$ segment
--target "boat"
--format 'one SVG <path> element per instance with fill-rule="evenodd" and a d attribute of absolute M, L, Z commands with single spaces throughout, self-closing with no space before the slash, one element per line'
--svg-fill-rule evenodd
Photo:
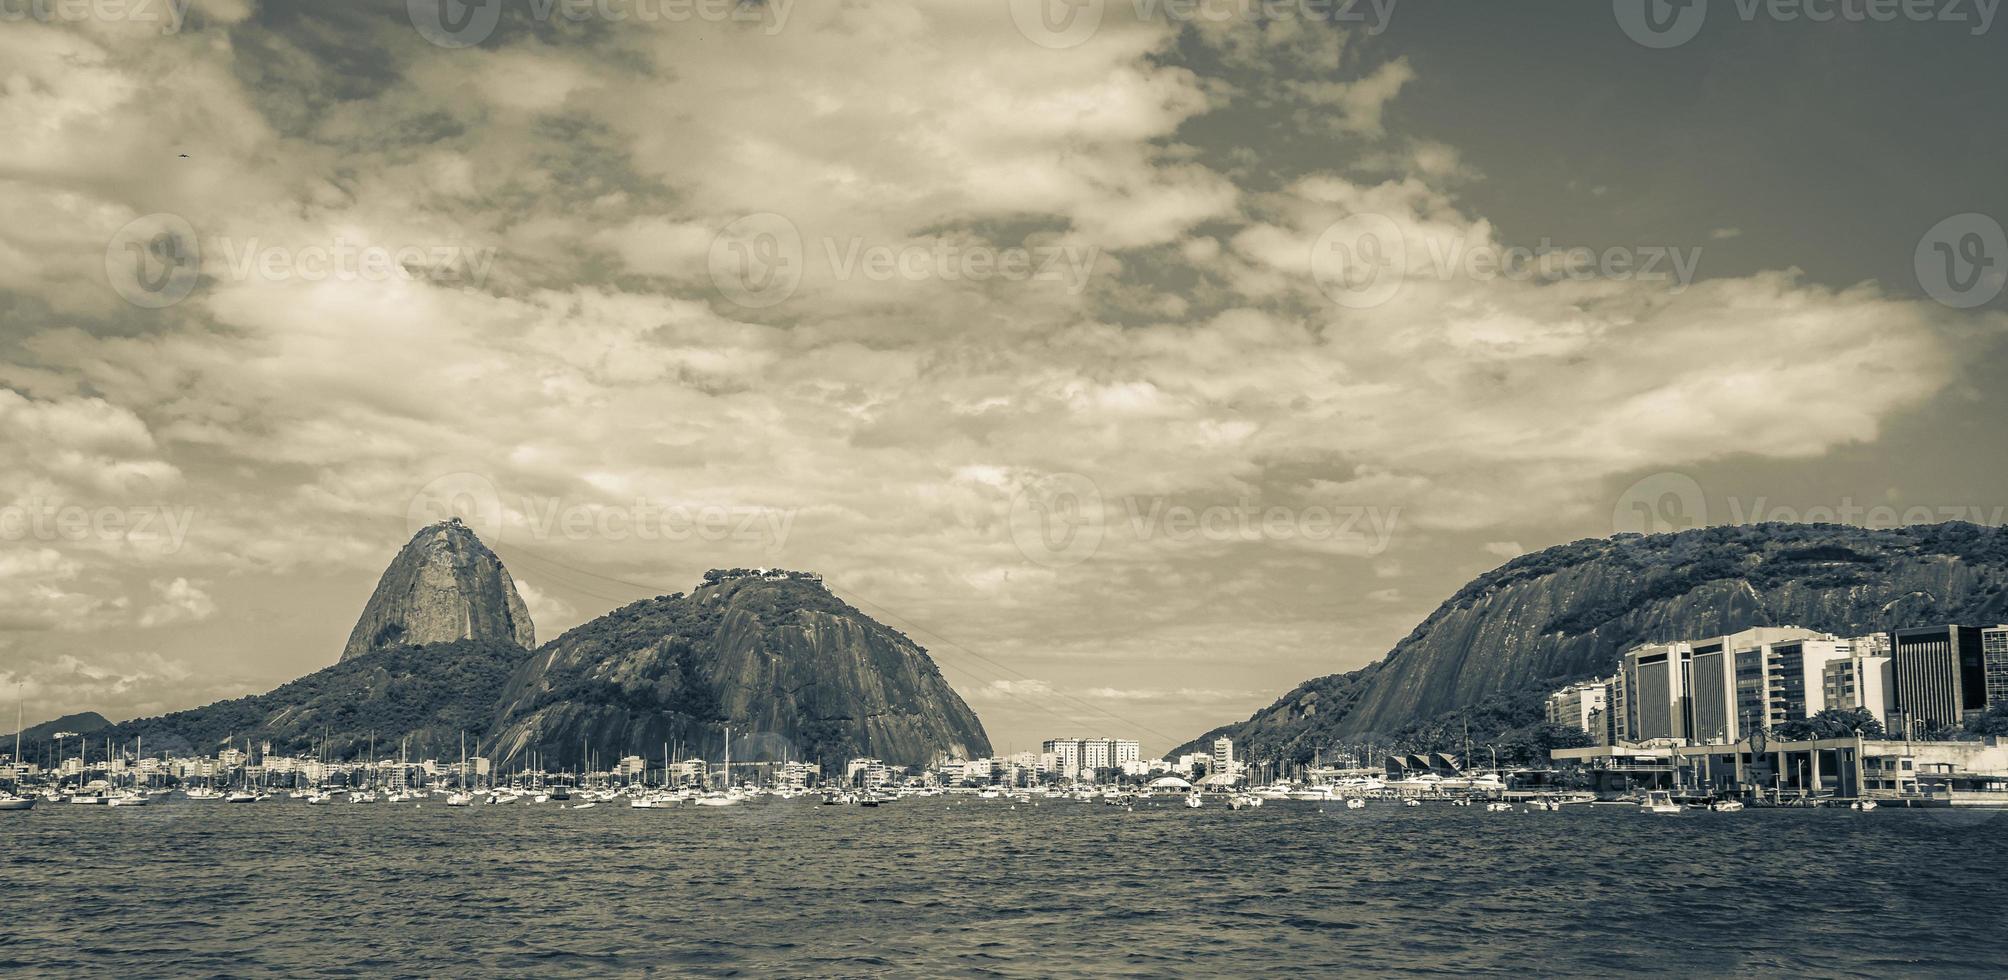
<path fill-rule="evenodd" d="M 573 805 L 568 809 L 577 810 L 582 810 L 596 807 L 598 803 L 589 801 Z"/>
<path fill-rule="evenodd" d="M 1200 808 L 1203 804 L 1203 800 L 1199 793 L 1195 792 L 1186 796 L 1184 800 L 1184 805 L 1189 808 Z"/>
<path fill-rule="evenodd" d="M 1485 808 L 1486 812 L 1511 812 L 1513 808 L 1511 804 L 1501 801 L 1488 802 Z"/>
<path fill-rule="evenodd" d="M 224 803 L 253 803 L 259 800 L 258 794 L 247 791 L 240 790 L 231 792 L 224 797 Z"/>
<path fill-rule="evenodd" d="M 1670 792 L 1663 790 L 1654 790 L 1648 792 L 1643 800 L 1639 805 L 1641 812 L 1656 814 L 1679 814 L 1682 810 L 1681 806 L 1672 799 Z"/>
<path fill-rule="evenodd" d="M 1364 809 L 1367 805 L 1365 799 L 1361 797 L 1354 796 L 1347 799 L 1345 804 L 1347 808 L 1353 810 Z"/>
<path fill-rule="evenodd" d="M 184 790 L 184 795 L 187 799 L 195 801 L 218 801 L 223 799 L 224 793 L 210 787 L 195 787 Z"/>
<path fill-rule="evenodd" d="M 1402 805 L 1406 807 L 1417 807 L 1421 806 L 1421 801 L 1411 797 L 1404 800 Z"/>
<path fill-rule="evenodd" d="M 136 791 L 127 791 L 110 795 L 105 799 L 106 805 L 116 807 L 145 806 L 150 802 L 148 797 Z"/>
<path fill-rule="evenodd" d="M 1732 799 L 1719 799 L 1714 801 L 1709 805 L 1709 809 L 1714 812 L 1736 812 L 1745 809 L 1745 805 L 1740 801 Z"/>
<path fill-rule="evenodd" d="M 24 797 L 17 795 L 19 787 L 19 772 L 18 763 L 22 758 L 21 749 L 22 709 L 17 690 L 17 716 L 14 753 L 11 758 L 18 766 L 12 770 L 14 774 L 14 791 L 0 791 L 0 811 L 24 811 L 32 809 L 36 801 L 34 797 Z"/>
<path fill-rule="evenodd" d="M 1859 811 L 1873 811 L 1878 807 L 1875 801 L 1867 799 L 1857 799 L 1851 805 L 1851 809 Z"/>

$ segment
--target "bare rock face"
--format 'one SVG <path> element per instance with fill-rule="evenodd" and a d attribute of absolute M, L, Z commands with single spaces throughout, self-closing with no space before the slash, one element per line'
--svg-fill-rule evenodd
<path fill-rule="evenodd" d="M 717 759 L 729 727 L 734 762 L 805 760 L 839 772 L 849 757 L 875 757 L 897 765 L 924 765 L 941 753 L 972 759 L 992 750 L 980 722 L 921 647 L 832 595 L 812 573 L 740 569 L 710 572 L 697 591 L 636 602 L 568 632 L 539 650 L 519 668 L 504 695 L 488 751 L 506 765 L 534 750 L 549 764 L 571 764 L 588 750 L 606 759 L 629 754 L 658 759 L 665 747 Z"/>
<path fill-rule="evenodd" d="M 528 649 L 535 647 L 534 628 L 526 607 L 501 561 L 462 523 L 455 519 L 422 529 L 397 555 L 382 577 L 347 642 L 341 660 L 346 661 L 377 649 L 467 640 L 509 643 Z"/>

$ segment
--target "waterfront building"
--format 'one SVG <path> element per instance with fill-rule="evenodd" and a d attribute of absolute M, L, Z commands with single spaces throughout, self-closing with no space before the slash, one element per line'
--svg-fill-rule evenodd
<path fill-rule="evenodd" d="M 1214 741 L 1212 754 L 1214 765 L 1214 771 L 1230 775 L 1236 772 L 1236 767 L 1232 739 L 1227 737 L 1220 737 Z"/>
<path fill-rule="evenodd" d="M 1865 709 L 1887 729 L 1891 724 L 1890 712 L 1895 707 L 1892 659 L 1885 653 L 1861 652 L 1878 648 L 1862 641 L 1870 638 L 1860 638 L 1850 643 L 1855 647 L 1848 656 L 1827 662 L 1823 669 L 1822 694 L 1825 707 L 1832 709 Z M 1879 648 L 1887 649 L 1886 643 Z"/>
<path fill-rule="evenodd" d="M 1071 778 L 1091 776 L 1102 769 L 1121 769 L 1124 764 L 1137 761 L 1141 755 L 1138 741 L 1125 739 L 1068 737 L 1043 741 L 1040 757 L 1030 763 L 1042 771 L 1055 773 Z"/>
<path fill-rule="evenodd" d="M 1631 742 L 1659 738 L 1685 739 L 1688 733 L 1690 712 L 1688 692 L 1692 647 L 1684 642 L 1639 645 L 1625 652 L 1619 672 L 1626 691 L 1626 736 Z"/>
<path fill-rule="evenodd" d="M 1981 627 L 1948 625 L 1894 631 L 1890 637 L 1897 705 L 1903 726 L 1915 731 L 1956 726 L 1970 713 L 1986 709 L 1988 702 Z"/>
<path fill-rule="evenodd" d="M 1552 724 L 1580 729 L 1591 735 L 1597 744 L 1607 744 L 1609 738 L 1612 679 L 1604 678 L 1570 685 L 1550 695 L 1546 703 L 1547 720 Z"/>

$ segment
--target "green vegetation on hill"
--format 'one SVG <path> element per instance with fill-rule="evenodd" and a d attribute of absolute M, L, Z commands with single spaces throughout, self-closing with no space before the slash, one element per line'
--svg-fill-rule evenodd
<path fill-rule="evenodd" d="M 373 735 L 379 756 L 397 752 L 399 740 L 409 738 L 412 758 L 457 756 L 460 733 L 465 730 L 471 747 L 487 732 L 507 677 L 529 655 L 520 646 L 490 641 L 457 642 L 381 649 L 356 656 L 265 693 L 113 726 L 106 734 L 122 742 L 143 736 L 147 751 L 190 751 L 207 755 L 226 745 L 271 741 L 274 753 L 313 755 L 324 737 L 331 757 L 353 759 L 366 755 Z"/>

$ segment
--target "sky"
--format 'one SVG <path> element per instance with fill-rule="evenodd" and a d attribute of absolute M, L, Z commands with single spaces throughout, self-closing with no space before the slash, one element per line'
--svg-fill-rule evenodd
<path fill-rule="evenodd" d="M 681 0 L 29 3 L 0 6 L 0 626 L 0 695 L 38 719 L 88 709 L 122 720 L 268 689 L 334 662 L 379 573 L 418 526 L 462 515 L 507 563 L 545 640 L 636 598 L 691 589 L 709 567 L 817 570 L 838 595 L 925 646 L 1004 751 L 1067 734 L 1139 738 L 1152 753 L 1250 713 L 1304 679 L 1375 661 L 1460 585 L 1515 555 L 1588 536 L 1767 520 L 2001 522 L 2008 343 L 2003 34 L 1989 4 L 1506 4 L 1051 0 L 725 4 Z"/>

